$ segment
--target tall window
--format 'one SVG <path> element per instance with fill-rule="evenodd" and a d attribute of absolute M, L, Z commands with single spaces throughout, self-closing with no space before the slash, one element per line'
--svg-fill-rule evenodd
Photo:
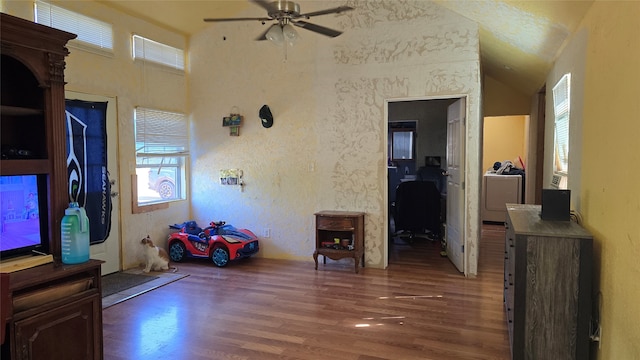
<path fill-rule="evenodd" d="M 102 21 L 41 1 L 36 1 L 34 6 L 35 18 L 35 22 L 65 31 L 76 34 L 77 38 L 69 43 L 71 44 L 81 44 L 90 48 L 111 53 L 113 49 L 113 34 L 112 25 Z"/>
<path fill-rule="evenodd" d="M 566 188 L 566 182 L 568 174 L 569 152 L 569 132 L 570 110 L 570 86 L 571 74 L 565 74 L 553 88 L 553 97 L 555 124 L 554 137 L 554 175 L 560 177 L 559 188 Z"/>
<path fill-rule="evenodd" d="M 392 162 L 406 160 L 414 161 L 415 157 L 415 134 L 417 121 L 391 121 L 389 124 L 389 136 L 388 140 L 389 148 L 389 158 Z"/>
<path fill-rule="evenodd" d="M 138 180 L 137 187 L 138 205 L 143 205 L 182 199 L 186 199 L 186 188 L 185 173 L 187 158 L 189 154 L 187 117 L 183 114 L 137 107 L 134 114 L 136 153 L 136 173 Z"/>
<path fill-rule="evenodd" d="M 134 59 L 140 59 L 164 65 L 179 70 L 184 70 L 184 52 L 183 50 L 151 40 L 138 35 L 133 35 L 132 39 L 133 47 L 132 51 Z"/>

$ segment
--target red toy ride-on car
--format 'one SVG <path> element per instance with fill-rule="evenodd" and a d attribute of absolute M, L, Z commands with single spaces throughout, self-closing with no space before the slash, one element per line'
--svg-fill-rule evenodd
<path fill-rule="evenodd" d="M 257 236 L 249 230 L 245 229 L 238 229 L 231 225 L 225 225 L 225 221 L 211 222 L 209 226 L 203 229 L 199 227 L 195 221 L 187 221 L 181 224 L 168 225 L 169 227 L 179 231 L 169 235 L 168 242 L 168 252 L 172 261 L 177 262 L 182 262 L 186 257 L 199 258 L 210 258 L 216 266 L 223 267 L 227 265 L 230 260 L 235 260 L 245 258 L 256 254 L 259 250 L 259 242 Z"/>

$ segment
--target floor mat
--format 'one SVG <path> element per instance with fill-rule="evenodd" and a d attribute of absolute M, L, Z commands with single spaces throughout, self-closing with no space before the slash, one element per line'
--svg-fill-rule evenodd
<path fill-rule="evenodd" d="M 145 273 L 140 269 L 133 269 L 122 272 L 103 276 L 102 281 L 103 287 L 102 308 L 104 309 L 163 286 L 188 276 L 190 274 L 185 274 L 169 272 L 157 272 Z M 110 288 L 108 295 L 105 291 L 105 283 L 110 281 L 109 277 L 117 274 L 126 278 L 136 279 L 140 283 L 127 287 L 120 285 L 120 289 L 114 292 Z"/>
<path fill-rule="evenodd" d="M 125 290 L 144 283 L 158 278 L 157 276 L 149 275 L 135 274 L 123 272 L 119 272 L 107 275 L 102 277 L 102 296 L 105 297 Z"/>

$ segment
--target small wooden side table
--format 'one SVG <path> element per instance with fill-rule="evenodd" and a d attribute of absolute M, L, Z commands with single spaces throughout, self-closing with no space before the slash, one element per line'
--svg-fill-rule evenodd
<path fill-rule="evenodd" d="M 318 267 L 318 255 L 323 255 L 323 263 L 326 264 L 326 256 L 334 260 L 338 260 L 344 258 L 354 258 L 355 264 L 355 271 L 357 274 L 361 263 L 364 268 L 364 212 L 336 211 L 321 211 L 314 214 L 316 217 L 316 249 L 313 254 L 316 271 Z"/>

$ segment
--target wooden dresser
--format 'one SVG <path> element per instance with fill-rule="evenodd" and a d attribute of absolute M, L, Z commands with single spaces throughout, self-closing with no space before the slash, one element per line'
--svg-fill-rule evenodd
<path fill-rule="evenodd" d="M 316 220 L 316 249 L 313 254 L 316 271 L 318 267 L 318 256 L 322 255 L 325 264 L 327 257 L 334 260 L 345 258 L 353 258 L 355 262 L 355 272 L 358 273 L 360 265 L 364 266 L 364 217 L 365 213 L 361 212 L 335 211 L 322 211 L 315 214 Z"/>
<path fill-rule="evenodd" d="M 584 228 L 572 221 L 546 221 L 540 219 L 540 205 L 507 204 L 504 275 L 504 300 L 513 359 L 551 359 L 556 360 L 573 359 L 580 360 L 589 358 L 589 324 L 591 315 L 592 237 Z"/>

